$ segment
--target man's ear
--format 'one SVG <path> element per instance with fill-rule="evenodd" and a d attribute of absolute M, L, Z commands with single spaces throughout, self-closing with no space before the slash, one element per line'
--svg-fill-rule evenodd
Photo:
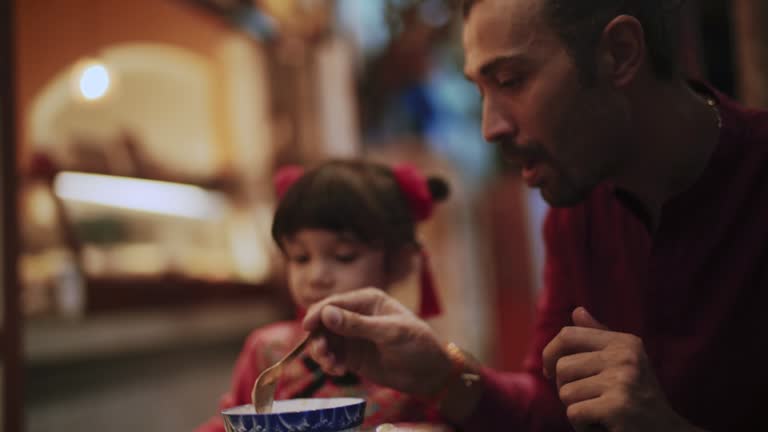
<path fill-rule="evenodd" d="M 625 87 L 633 82 L 641 69 L 645 64 L 647 56 L 644 31 L 642 25 L 634 16 L 622 15 L 616 17 L 606 25 L 600 39 L 598 57 L 598 69 L 600 74 L 613 84 L 617 88 Z"/>

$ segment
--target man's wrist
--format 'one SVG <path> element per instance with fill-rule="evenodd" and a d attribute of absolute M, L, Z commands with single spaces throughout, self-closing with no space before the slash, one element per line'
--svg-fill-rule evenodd
<path fill-rule="evenodd" d="M 440 386 L 433 394 L 431 399 L 438 407 L 442 417 L 453 424 L 460 424 L 472 414 L 482 394 L 482 384 L 479 364 L 473 357 L 461 349 L 455 343 L 447 343 L 443 349 L 445 354 L 451 365 L 449 373 L 445 375 Z"/>

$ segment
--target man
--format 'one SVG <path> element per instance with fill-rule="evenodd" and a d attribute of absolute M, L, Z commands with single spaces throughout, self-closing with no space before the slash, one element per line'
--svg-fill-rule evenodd
<path fill-rule="evenodd" d="M 474 365 L 452 347 L 445 349 L 429 326 L 376 288 L 334 297 L 311 307 L 304 324 L 307 330 L 323 329 L 313 342 L 312 355 L 331 374 L 352 370 L 389 386 L 438 400 L 445 419 L 467 431 L 523 430 L 554 431 L 597 429 L 613 431 L 733 431 L 764 423 L 760 411 L 768 376 L 768 339 L 761 335 L 768 327 L 768 321 L 762 317 L 768 294 L 768 113 L 746 110 L 704 85 L 683 80 L 677 69 L 673 26 L 674 0 L 477 0 L 466 2 L 463 41 L 466 57 L 465 71 L 483 96 L 483 134 L 522 168 L 522 177 L 553 206 L 544 226 L 547 259 L 532 348 L 522 373 L 503 373 Z"/>

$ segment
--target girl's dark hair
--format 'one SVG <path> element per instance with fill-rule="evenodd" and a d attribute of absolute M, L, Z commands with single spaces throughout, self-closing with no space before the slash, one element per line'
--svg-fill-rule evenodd
<path fill-rule="evenodd" d="M 306 172 L 287 190 L 278 205 L 272 227 L 272 236 L 276 243 L 282 247 L 282 240 L 293 235 L 302 229 L 313 228 L 353 234 L 361 242 L 388 250 L 393 250 L 410 243 L 415 243 L 415 222 L 406 197 L 400 189 L 391 168 L 381 164 L 356 160 L 333 160 L 324 163 Z M 444 200 L 449 195 L 449 187 L 445 181 L 436 177 L 429 177 L 427 183 L 434 201 Z"/>

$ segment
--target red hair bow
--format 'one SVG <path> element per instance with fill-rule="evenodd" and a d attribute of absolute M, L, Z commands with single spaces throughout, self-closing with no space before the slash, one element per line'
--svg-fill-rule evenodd
<path fill-rule="evenodd" d="M 391 169 L 399 186 L 407 198 L 411 211 L 415 221 L 420 222 L 427 219 L 431 216 L 434 206 L 434 201 L 428 187 L 427 180 L 416 168 L 409 164 L 399 164 Z"/>
<path fill-rule="evenodd" d="M 276 173 L 273 179 L 275 189 L 278 199 L 282 199 L 286 192 L 297 180 L 303 176 L 305 170 L 301 166 L 295 165 L 287 165 L 280 168 Z"/>

